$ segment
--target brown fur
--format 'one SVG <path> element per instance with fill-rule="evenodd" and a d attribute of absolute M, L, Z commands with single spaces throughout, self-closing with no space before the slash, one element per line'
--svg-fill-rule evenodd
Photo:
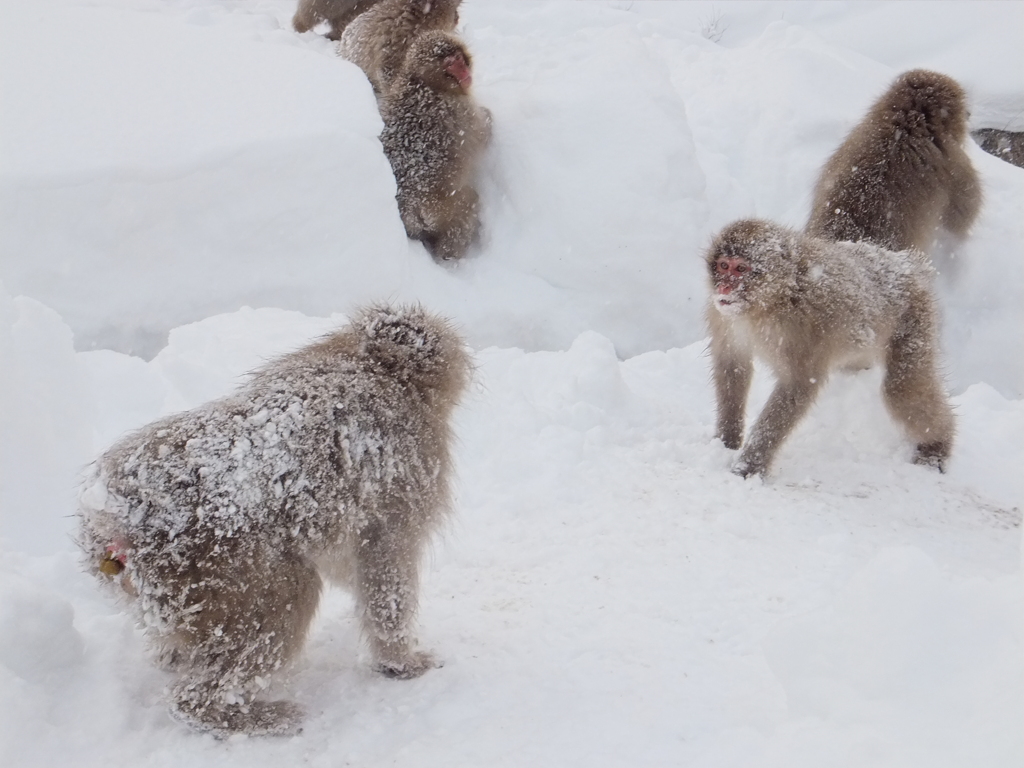
<path fill-rule="evenodd" d="M 381 0 L 300 0 L 292 22 L 295 30 L 301 33 L 306 32 L 322 22 L 329 22 L 330 28 L 325 37 L 333 40 L 338 40 L 350 22 L 359 15 L 379 2 Z"/>
<path fill-rule="evenodd" d="M 378 96 L 387 91 L 402 65 L 409 47 L 419 33 L 433 30 L 452 31 L 458 23 L 458 10 L 461 0 L 383 0 L 358 17 L 347 27 L 338 44 L 338 53 L 362 68 Z"/>
<path fill-rule="evenodd" d="M 962 146 L 967 134 L 967 111 L 964 91 L 951 77 L 925 70 L 912 70 L 899 76 L 826 163 L 816 185 L 810 219 L 805 230 L 808 235 L 836 241 L 867 241 L 895 251 L 911 248 L 927 251 L 932 245 L 939 226 L 959 237 L 965 236 L 977 216 L 982 200 L 980 180 Z"/>
<path fill-rule="evenodd" d="M 809 237 L 761 220 L 743 220 L 728 226 L 713 242 L 706 255 L 712 291 L 717 285 L 715 265 L 721 258 L 746 258 L 750 270 L 732 296 L 732 306 L 720 311 L 714 296 L 707 310 L 718 407 L 717 434 L 728 448 L 739 448 L 743 442 L 745 406 L 756 354 L 771 367 L 778 381 L 733 470 L 743 476 L 766 473 L 779 446 L 810 407 L 832 369 L 852 363 L 881 363 L 885 368 L 883 395 L 888 409 L 916 443 L 915 462 L 943 468 L 952 444 L 955 423 L 937 369 L 937 320 L 931 285 L 932 270 L 919 251 L 891 252 L 866 243 L 836 243 Z"/>
<path fill-rule="evenodd" d="M 473 184 L 480 158 L 490 138 L 491 118 L 444 68 L 444 60 L 454 54 L 461 54 L 468 67 L 472 64 L 471 56 L 460 40 L 451 34 L 436 31 L 419 34 L 413 43 L 391 90 L 381 99 L 380 109 L 385 125 L 380 141 L 395 173 L 399 210 L 409 238 L 422 240 L 435 259 L 460 259 L 477 237 L 479 227 L 478 196 Z"/>
<path fill-rule="evenodd" d="M 164 662 L 180 673 L 172 692 L 172 714 L 195 728 L 214 732 L 285 733 L 295 730 L 302 712 L 294 703 L 259 698 L 270 676 L 299 652 L 318 604 L 323 577 L 353 589 L 376 669 L 390 677 L 416 677 L 435 664 L 429 654 L 415 651 L 414 627 L 421 555 L 431 535 L 450 510 L 451 441 L 450 416 L 469 377 L 469 360 L 462 343 L 446 322 L 417 308 L 374 307 L 359 312 L 348 326 L 294 353 L 271 362 L 236 393 L 196 409 L 165 418 L 121 439 L 95 462 L 82 488 L 80 537 L 88 569 L 104 581 L 119 584 Z"/>

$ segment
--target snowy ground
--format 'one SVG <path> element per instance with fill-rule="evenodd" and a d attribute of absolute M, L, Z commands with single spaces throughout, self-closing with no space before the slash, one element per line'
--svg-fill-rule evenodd
<path fill-rule="evenodd" d="M 403 234 L 369 85 L 319 37 L 290 31 L 290 0 L 5 0 L 0 5 L 0 702 L 0 764 L 32 766 L 577 766 L 1006 766 L 1024 765 L 1024 626 L 1020 524 L 1024 479 L 1024 172 L 970 147 L 987 199 L 971 239 L 937 249 L 946 366 L 960 425 L 949 474 L 920 469 L 878 399 L 879 372 L 837 376 L 781 453 L 769 480 L 743 481 L 727 472 L 733 456 L 712 438 L 713 409 L 700 313 L 704 289 L 700 253 L 712 232 L 736 217 L 756 214 L 801 227 L 818 167 L 898 71 L 923 65 L 957 77 L 971 93 L 972 125 L 1024 129 L 1024 3 L 463 2 L 463 32 L 476 56 L 476 97 L 495 114 L 495 138 L 483 173 L 485 244 L 456 267 L 438 266 Z M 417 300 L 456 319 L 476 352 L 477 380 L 458 418 L 459 512 L 429 561 L 421 615 L 422 641 L 447 663 L 414 682 L 391 681 L 371 674 L 347 594 L 329 592 L 304 655 L 276 690 L 310 710 L 304 733 L 291 739 L 211 739 L 170 721 L 161 696 L 167 678 L 147 662 L 137 629 L 79 570 L 71 536 L 77 471 L 123 431 L 225 393 L 257 364 L 340 323 L 354 305 L 377 299 Z M 751 409 L 766 398 L 771 379 L 758 376 Z"/>

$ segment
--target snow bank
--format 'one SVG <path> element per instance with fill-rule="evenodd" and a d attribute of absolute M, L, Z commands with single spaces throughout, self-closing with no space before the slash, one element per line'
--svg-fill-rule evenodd
<path fill-rule="evenodd" d="M 836 376 L 779 454 L 772 478 L 745 482 L 727 472 L 734 455 L 713 438 L 713 401 L 700 314 L 705 290 L 699 253 L 713 231 L 736 216 L 759 215 L 802 226 L 818 167 L 899 70 L 923 65 L 950 73 L 970 89 L 974 120 L 1012 118 L 1024 92 L 1019 4 L 547 2 L 464 0 L 463 25 L 477 62 L 476 95 L 495 115 L 495 136 L 481 184 L 486 232 L 481 253 L 454 268 L 436 265 L 402 233 L 389 169 L 376 139 L 380 126 L 368 85 L 316 35 L 289 31 L 293 0 L 10 0 L 0 6 L 1 141 L 0 219 L 0 581 L 0 762 L 6 765 L 403 766 L 559 765 L 874 766 L 1019 765 L 1024 760 L 1020 518 L 1024 459 L 1024 173 L 971 147 L 987 200 L 972 237 L 937 250 L 945 352 L 959 429 L 948 475 L 910 464 L 910 447 L 881 404 L 878 371 Z M 426 569 L 421 637 L 447 664 L 415 681 L 390 681 L 370 673 L 349 596 L 329 591 L 303 656 L 275 689 L 310 709 L 304 733 L 293 739 L 212 741 L 169 720 L 162 693 L 170 678 L 150 665 L 131 620 L 81 573 L 71 535 L 77 472 L 122 432 L 226 393 L 262 362 L 326 332 L 367 299 L 417 300 L 456 319 L 476 351 L 476 381 L 458 416 L 459 512 Z M 764 403 L 772 381 L 758 371 L 749 410 Z M 725 31 L 717 44 L 704 37 L 716 12 Z"/>
<path fill-rule="evenodd" d="M 92 456 L 90 404 L 73 348 L 71 331 L 52 310 L 34 300 L 22 297 L 11 299 L 0 282 L 0 459 L 0 539 L 15 550 L 38 553 L 69 549 L 76 473 Z"/>
<path fill-rule="evenodd" d="M 56 309 L 75 332 L 78 349 L 109 348 L 152 357 L 172 328 L 244 306 L 277 307 L 323 317 L 381 297 L 422 301 L 462 322 L 473 345 L 565 350 L 578 334 L 591 329 L 611 338 L 620 357 L 692 343 L 703 336 L 700 253 L 713 231 L 737 216 L 759 215 L 802 226 L 818 167 L 900 69 L 927 63 L 963 80 L 971 91 L 973 108 L 1024 91 L 1024 69 L 1003 63 L 1021 59 L 1008 31 L 1021 9 L 996 3 L 949 6 L 944 13 L 867 3 L 842 12 L 821 5 L 672 3 L 466 2 L 463 30 L 476 55 L 478 99 L 495 113 L 495 138 L 481 180 L 485 234 L 478 256 L 454 268 L 436 265 L 405 239 L 393 200 L 394 181 L 376 138 L 380 125 L 367 83 L 316 34 L 295 35 L 287 27 L 293 3 L 283 0 L 256 3 L 128 0 L 86 7 L 12 0 L 1 10 L 10 38 L 4 48 L 5 140 L 20 148 L 0 164 L 0 268 L 11 293 L 31 296 Z M 1024 348 L 1016 330 L 1024 320 L 1023 233 L 1018 211 L 1024 194 L 1020 171 L 975 150 L 989 199 L 972 239 L 940 255 L 950 381 L 957 391 L 982 380 L 1013 397 L 1024 393 Z M 700 34 L 716 12 L 726 29 L 718 45 Z"/>

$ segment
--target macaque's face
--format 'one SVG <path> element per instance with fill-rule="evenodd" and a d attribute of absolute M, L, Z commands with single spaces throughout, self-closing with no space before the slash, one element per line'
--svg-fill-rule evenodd
<path fill-rule="evenodd" d="M 746 258 L 738 257 L 719 256 L 710 262 L 713 284 L 713 302 L 718 311 L 732 313 L 742 311 L 747 302 L 746 293 L 751 272 L 750 263 Z"/>
<path fill-rule="evenodd" d="M 447 75 L 455 80 L 463 92 L 467 92 L 472 84 L 472 76 L 470 67 L 464 55 L 460 52 L 456 52 L 446 57 L 443 61 L 443 68 Z"/>

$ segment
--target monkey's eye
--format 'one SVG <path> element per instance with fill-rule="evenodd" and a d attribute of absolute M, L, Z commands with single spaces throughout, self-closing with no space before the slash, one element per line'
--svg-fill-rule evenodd
<path fill-rule="evenodd" d="M 723 261 L 718 262 L 717 266 L 719 271 L 724 273 L 729 271 L 729 267 L 728 262 L 723 260 Z"/>
<path fill-rule="evenodd" d="M 738 264 L 736 267 L 736 272 L 739 274 L 745 273 L 748 269 L 747 265 L 743 264 Z"/>

